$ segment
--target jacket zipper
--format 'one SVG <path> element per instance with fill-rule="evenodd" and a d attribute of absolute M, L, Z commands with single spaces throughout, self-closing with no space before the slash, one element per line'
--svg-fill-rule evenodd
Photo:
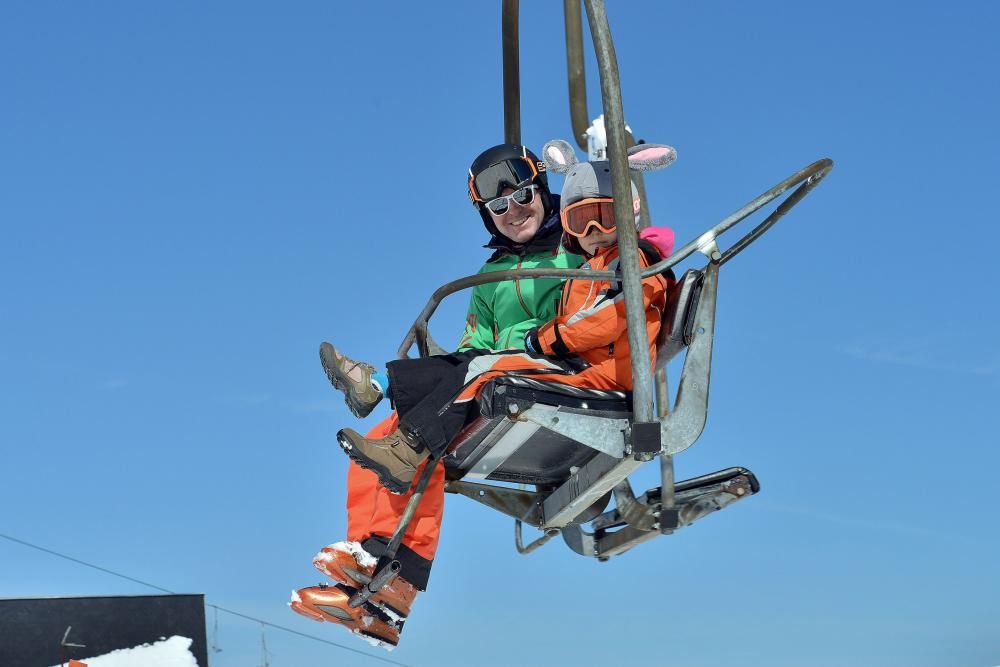
<path fill-rule="evenodd" d="M 557 310 L 557 315 L 561 315 L 565 314 L 565 310 L 569 295 L 571 291 L 574 279 L 570 278 L 565 284 L 563 290 L 563 294 Z"/>
<path fill-rule="evenodd" d="M 520 279 L 515 279 L 515 288 L 518 300 L 520 304 L 526 315 L 533 318 L 534 316 L 528 309 L 522 297 L 520 283 Z M 519 258 L 515 269 L 516 270 L 521 268 L 522 258 Z"/>

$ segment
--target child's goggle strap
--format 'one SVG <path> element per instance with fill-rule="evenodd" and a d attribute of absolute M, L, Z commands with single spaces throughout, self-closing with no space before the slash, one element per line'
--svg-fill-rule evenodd
<path fill-rule="evenodd" d="M 565 232 L 575 237 L 582 238 L 588 235 L 593 228 L 597 228 L 601 232 L 606 234 L 616 230 L 616 223 L 614 211 L 614 200 L 610 198 L 587 198 L 561 209 L 560 215 L 562 226 Z"/>

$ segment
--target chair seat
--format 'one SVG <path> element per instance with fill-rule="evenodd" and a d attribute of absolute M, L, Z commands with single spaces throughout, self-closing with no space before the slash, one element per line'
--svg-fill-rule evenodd
<path fill-rule="evenodd" d="M 465 428 L 452 442 L 444 462 L 448 479 L 482 479 L 543 485 L 554 485 L 565 481 L 574 470 L 603 454 L 574 440 L 535 425 L 510 419 L 511 414 L 538 405 L 556 407 L 562 412 L 573 412 L 614 419 L 625 419 L 631 416 L 631 393 L 619 391 L 606 391 L 563 385 L 523 376 L 505 376 L 493 380 L 486 385 L 477 400 L 481 415 Z"/>
<path fill-rule="evenodd" d="M 568 385 L 537 379 L 528 376 L 510 375 L 494 379 L 484 387 L 478 399 L 481 414 L 490 418 L 508 415 L 510 405 L 516 405 L 521 409 L 536 403 L 560 407 L 599 412 L 631 413 L 631 392 L 599 390 Z"/>

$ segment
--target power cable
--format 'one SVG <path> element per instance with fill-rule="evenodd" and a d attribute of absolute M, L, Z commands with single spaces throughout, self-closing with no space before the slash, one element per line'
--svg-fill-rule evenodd
<path fill-rule="evenodd" d="M 383 657 L 375 655 L 319 637 L 302 632 L 213 604 L 206 602 L 206 606 L 225 613 L 245 619 L 295 635 L 315 641 L 333 646 L 376 660 L 401 667 L 411 667 L 410 665 Z M 94 569 L 168 594 L 178 594 L 173 591 L 67 555 L 5 534 L 0 533 L 0 538 Z"/>

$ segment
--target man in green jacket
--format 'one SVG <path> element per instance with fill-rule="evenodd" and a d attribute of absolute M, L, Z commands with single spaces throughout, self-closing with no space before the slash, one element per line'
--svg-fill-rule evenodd
<path fill-rule="evenodd" d="M 470 168 L 469 193 L 491 237 L 486 247 L 495 251 L 478 273 L 527 268 L 576 268 L 583 262 L 581 257 L 566 252 L 560 245 L 559 197 L 550 193 L 543 163 L 523 146 L 504 144 L 487 150 L 476 159 Z M 556 278 L 517 280 L 489 283 L 473 287 L 465 330 L 457 350 L 523 348 L 524 333 L 555 317 L 564 279 Z"/>

